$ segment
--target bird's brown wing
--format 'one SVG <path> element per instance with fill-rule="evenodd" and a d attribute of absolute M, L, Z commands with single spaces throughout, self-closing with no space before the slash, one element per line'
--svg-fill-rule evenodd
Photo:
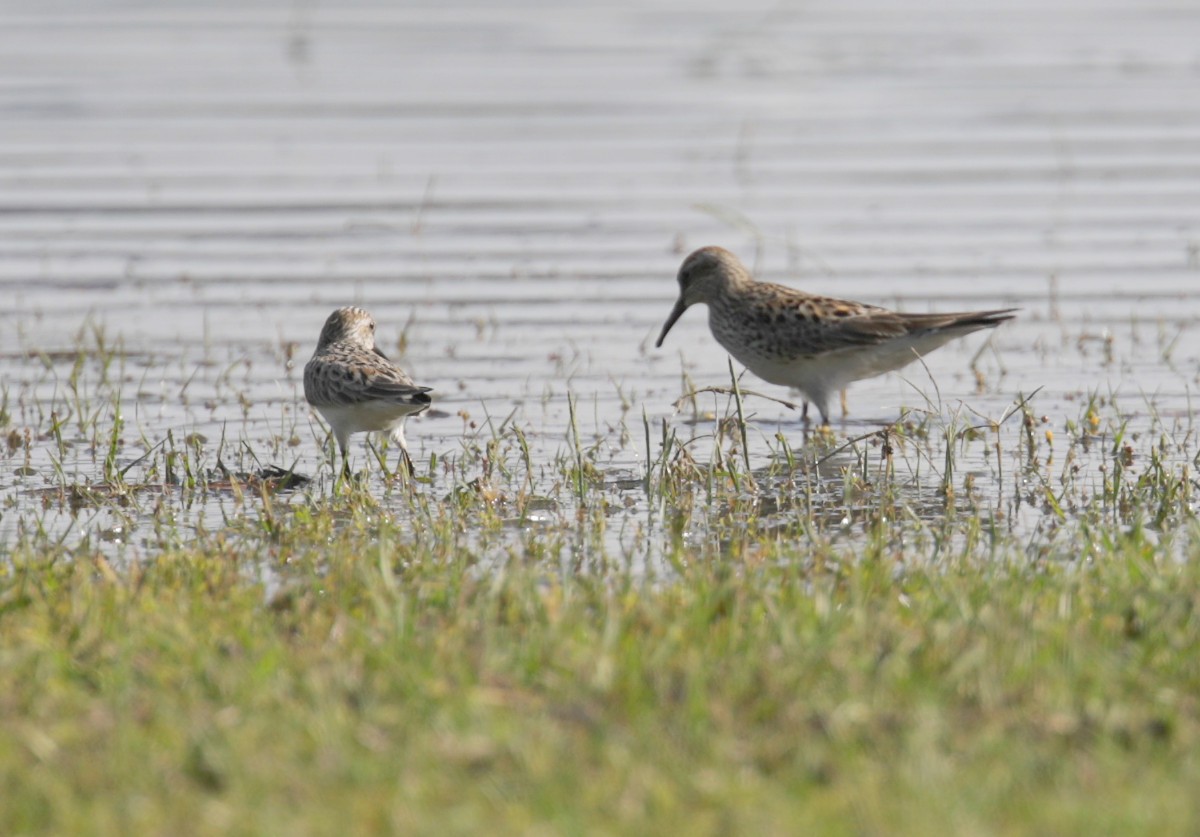
<path fill-rule="evenodd" d="M 370 362 L 357 362 L 355 357 L 351 356 L 328 362 L 323 358 L 313 358 L 305 368 L 305 389 L 308 400 L 316 406 L 346 406 L 375 401 L 416 406 L 431 404 L 430 388 L 415 385 L 409 376 L 399 367 L 389 363 L 381 364 L 372 358 Z"/>
<path fill-rule="evenodd" d="M 947 330 L 965 333 L 995 326 L 1013 317 L 1014 309 L 951 313 L 907 314 L 863 303 L 817 296 L 780 285 L 756 283 L 754 291 L 743 296 L 748 321 L 754 324 L 753 342 L 770 354 L 795 357 L 806 357 L 875 345 L 914 333 Z"/>

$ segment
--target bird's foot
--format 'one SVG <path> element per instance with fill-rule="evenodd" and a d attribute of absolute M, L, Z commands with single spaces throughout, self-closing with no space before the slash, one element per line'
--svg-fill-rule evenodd
<path fill-rule="evenodd" d="M 416 475 L 415 467 L 412 459 L 406 448 L 402 447 L 400 457 L 396 468 L 388 474 L 388 482 L 394 484 L 395 482 L 402 481 L 411 488 L 414 486 Z"/>

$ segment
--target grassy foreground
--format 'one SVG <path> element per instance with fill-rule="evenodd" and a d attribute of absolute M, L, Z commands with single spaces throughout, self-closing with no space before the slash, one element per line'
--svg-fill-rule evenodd
<path fill-rule="evenodd" d="M 679 563 L 677 577 L 649 582 L 627 573 L 561 573 L 538 561 L 512 559 L 504 569 L 479 569 L 466 539 L 445 533 L 418 546 L 411 532 L 351 499 L 340 507 L 276 509 L 272 525 L 208 534 L 147 563 L 116 571 L 86 548 L 62 554 L 19 547 L 0 575 L 0 833 L 223 834 L 440 833 L 819 834 L 1195 833 L 1200 772 L 1200 578 L 1195 561 L 1165 561 L 1138 530 L 1113 540 L 1100 560 L 954 557 L 896 572 L 896 562 L 795 539 L 774 543 L 772 556 Z M 257 578 L 264 564 L 278 573 L 281 589 L 269 592 Z"/>

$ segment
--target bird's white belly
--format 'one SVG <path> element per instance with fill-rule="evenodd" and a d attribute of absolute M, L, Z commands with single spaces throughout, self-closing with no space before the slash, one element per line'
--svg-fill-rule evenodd
<path fill-rule="evenodd" d="M 753 374 L 769 383 L 797 390 L 818 401 L 822 401 L 825 393 L 841 389 L 857 377 L 853 373 L 853 364 L 846 364 L 837 359 L 826 356 L 818 359 L 800 358 L 789 360 L 768 359 L 760 357 L 738 358 Z"/>
<path fill-rule="evenodd" d="M 332 426 L 345 428 L 348 433 L 371 432 L 391 432 L 402 425 L 408 416 L 418 411 L 423 405 L 404 405 L 373 403 L 368 402 L 362 404 L 327 406 L 317 407 L 320 412 Z"/>
<path fill-rule="evenodd" d="M 941 344 L 943 340 L 920 340 L 904 338 L 873 346 L 856 347 L 828 352 L 819 355 L 788 358 L 766 357 L 738 347 L 738 351 L 725 347 L 740 362 L 756 375 L 769 383 L 791 387 L 805 391 L 841 389 L 853 381 L 876 376 L 902 368 Z"/>

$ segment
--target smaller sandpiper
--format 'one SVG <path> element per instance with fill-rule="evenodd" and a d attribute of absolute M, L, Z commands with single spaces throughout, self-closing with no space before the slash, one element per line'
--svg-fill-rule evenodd
<path fill-rule="evenodd" d="M 349 436 L 354 433 L 371 432 L 387 433 L 400 445 L 403 462 L 411 475 L 413 468 L 404 433 L 404 424 L 408 416 L 419 413 L 428 408 L 431 402 L 430 387 L 417 387 L 405 371 L 389 360 L 375 345 L 375 321 L 367 311 L 357 307 L 343 307 L 330 314 L 324 325 L 315 351 L 304 370 L 305 399 L 329 422 L 343 458 L 343 475 L 349 472 L 347 446 Z"/>
<path fill-rule="evenodd" d="M 806 399 L 803 416 L 806 420 L 809 400 L 817 407 L 823 425 L 829 425 L 828 404 L 830 396 L 852 382 L 896 370 L 956 338 L 1011 320 L 1016 309 L 937 314 L 905 314 L 861 303 L 818 296 L 776 284 L 757 281 L 735 255 L 722 248 L 711 246 L 696 250 L 684 260 L 677 275 L 681 293 L 656 342 L 659 348 L 673 325 L 692 304 L 705 303 L 709 308 L 709 326 L 717 342 L 753 373 L 767 382 L 799 390 Z"/>

